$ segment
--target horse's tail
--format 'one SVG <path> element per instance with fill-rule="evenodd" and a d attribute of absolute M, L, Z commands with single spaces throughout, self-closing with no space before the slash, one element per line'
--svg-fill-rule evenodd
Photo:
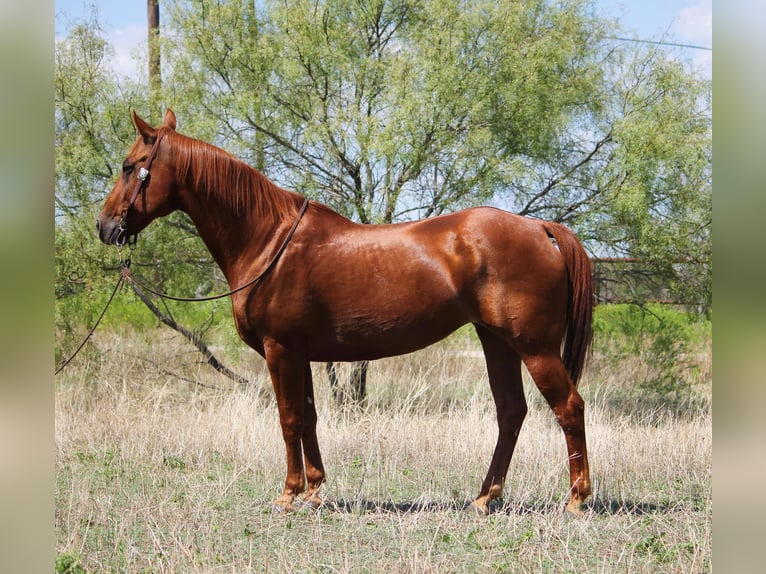
<path fill-rule="evenodd" d="M 568 274 L 569 290 L 566 321 L 566 332 L 563 353 L 563 363 L 576 387 L 581 376 L 592 339 L 592 318 L 594 305 L 593 278 L 590 260 L 578 238 L 566 227 L 557 223 L 545 222 L 544 227 L 547 233 L 554 238 L 564 259 Z"/>

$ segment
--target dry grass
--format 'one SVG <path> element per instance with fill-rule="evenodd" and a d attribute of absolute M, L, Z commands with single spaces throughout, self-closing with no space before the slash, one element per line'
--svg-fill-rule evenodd
<path fill-rule="evenodd" d="M 702 366 L 689 408 L 671 411 L 654 402 L 641 405 L 631 390 L 642 361 L 628 358 L 620 365 L 593 364 L 583 381 L 594 493 L 583 519 L 568 519 L 561 513 L 567 498 L 568 470 L 563 436 L 532 383 L 526 387 L 531 406 L 510 471 L 505 498 L 486 519 L 459 512 L 476 494 L 494 447 L 496 424 L 482 359 L 464 335 L 418 354 L 372 363 L 368 384 L 369 400 L 363 411 L 339 410 L 332 404 L 326 376 L 319 365 L 314 372 L 320 416 L 319 435 L 329 476 L 324 492 L 327 504 L 320 512 L 299 511 L 288 517 L 271 515 L 270 505 L 284 483 L 284 455 L 275 405 L 261 399 L 257 389 L 239 390 L 203 365 L 184 343 L 165 330 L 149 334 L 99 335 L 86 357 L 74 363 L 57 379 L 56 402 L 57 485 L 56 494 L 57 554 L 92 572 L 703 572 L 710 571 L 712 518 L 712 439 L 709 352 L 700 357 Z M 270 386 L 260 358 L 234 353 L 230 358 L 260 386 Z M 170 372 L 200 383 L 188 383 Z"/>

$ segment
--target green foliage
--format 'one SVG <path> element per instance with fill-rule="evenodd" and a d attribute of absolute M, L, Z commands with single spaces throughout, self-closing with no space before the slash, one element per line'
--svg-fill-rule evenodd
<path fill-rule="evenodd" d="M 667 339 L 675 338 L 688 344 L 700 344 L 704 337 L 710 334 L 711 326 L 710 320 L 694 312 L 681 310 L 672 306 L 653 304 L 642 306 L 630 304 L 598 305 L 594 318 L 594 330 L 600 341 L 624 341 L 619 351 L 629 350 L 633 352 L 641 352 L 640 338 L 647 335 Z"/>
<path fill-rule="evenodd" d="M 699 368 L 696 353 L 712 336 L 712 324 L 709 319 L 696 313 L 676 309 L 668 306 L 651 304 L 643 306 L 623 304 L 619 305 L 604 305 L 597 307 L 594 317 L 594 350 L 603 356 L 607 362 L 617 363 L 621 357 L 629 355 L 638 357 L 649 366 L 645 380 L 636 381 L 636 388 L 650 397 L 655 397 L 668 403 L 679 403 L 688 398 L 690 387 L 694 382 Z"/>
<path fill-rule="evenodd" d="M 668 287 L 675 301 L 710 304 L 712 297 L 712 159 L 710 84 L 684 72 L 680 63 L 670 60 L 659 60 L 651 53 L 641 53 L 622 65 L 632 74 L 625 74 L 618 97 L 624 101 L 622 113 L 613 120 L 613 137 L 619 144 L 615 149 L 614 161 L 605 167 L 604 176 L 615 181 L 606 195 L 604 241 L 610 242 L 615 250 L 641 259 L 659 273 L 671 277 Z"/>
<path fill-rule="evenodd" d="M 547 157 L 558 145 L 558 134 L 585 103 L 602 69 L 594 56 L 604 26 L 590 15 L 584 3 L 574 0 L 554 5 L 540 0 L 527 4 L 497 0 L 466 3 L 455 0 L 399 1 L 373 0 L 351 3 L 332 0 L 266 3 L 260 12 L 236 0 L 212 3 L 195 0 L 177 0 L 171 10 L 170 26 L 185 49 L 172 51 L 172 88 L 185 117 L 202 108 L 237 152 L 299 191 L 316 195 L 340 211 L 363 222 L 387 222 L 438 213 L 489 201 L 505 178 L 507 160 L 512 156 Z"/>
<path fill-rule="evenodd" d="M 79 557 L 71 554 L 65 553 L 57 556 L 55 563 L 55 570 L 56 574 L 86 574 L 87 572 L 85 568 L 81 565 L 81 561 Z"/>
<path fill-rule="evenodd" d="M 57 344 L 57 361 L 61 360 L 65 349 L 73 348 L 93 324 L 103 308 L 118 278 L 119 257 L 115 248 L 102 245 L 96 236 L 94 225 L 96 216 L 117 175 L 125 153 L 136 137 L 130 119 L 130 109 L 146 109 L 146 94 L 141 94 L 142 88 L 128 80 L 115 78 L 108 67 L 111 51 L 94 15 L 91 20 L 74 26 L 66 39 L 59 41 L 56 47 L 56 188 L 55 281 Z M 215 290 L 228 288 L 190 222 L 184 214 L 177 213 L 154 224 L 142 234 L 135 252 L 122 254 L 133 259 L 133 271 L 157 289 L 185 296 L 205 295 Z M 143 304 L 137 301 L 129 289 L 123 289 L 104 318 L 103 328 L 122 328 L 126 325 L 141 329 L 156 325 L 157 321 Z M 231 317 L 227 306 L 205 305 L 198 307 L 186 305 L 166 308 L 172 314 L 178 314 L 179 320 L 197 330 L 204 330 L 221 316 Z"/>
<path fill-rule="evenodd" d="M 56 46 L 55 103 L 55 215 L 56 219 L 55 250 L 56 277 L 55 292 L 57 300 L 84 291 L 105 288 L 109 282 L 103 273 L 107 251 L 95 238 L 94 223 L 98 210 L 113 182 L 125 151 L 134 137 L 128 121 L 130 108 L 136 105 L 136 96 L 128 85 L 119 86 L 108 70 L 107 64 L 111 54 L 111 50 L 94 16 L 92 20 L 74 26 L 66 39 L 59 41 Z"/>

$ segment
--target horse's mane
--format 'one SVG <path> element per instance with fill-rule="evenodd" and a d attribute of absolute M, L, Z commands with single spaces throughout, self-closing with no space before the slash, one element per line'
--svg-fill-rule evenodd
<path fill-rule="evenodd" d="M 271 221 L 277 222 L 297 215 L 296 195 L 279 187 L 258 171 L 236 157 L 221 149 L 210 144 L 171 131 L 167 135 L 172 142 L 175 159 L 175 165 L 179 181 L 187 181 L 190 177 L 194 188 L 219 201 L 238 216 L 251 214 L 258 222 Z"/>

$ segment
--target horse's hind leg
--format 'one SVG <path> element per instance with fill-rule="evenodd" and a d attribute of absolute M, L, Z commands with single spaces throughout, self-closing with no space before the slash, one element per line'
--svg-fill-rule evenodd
<path fill-rule="evenodd" d="M 498 435 L 496 446 L 487 474 L 478 497 L 468 508 L 486 516 L 489 512 L 489 504 L 491 500 L 501 496 L 505 479 L 523 421 L 527 412 L 527 406 L 523 390 L 519 355 L 501 338 L 483 327 L 476 325 L 476 329 L 483 347 L 487 366 L 490 385 L 497 411 Z"/>
<path fill-rule="evenodd" d="M 524 356 L 524 362 L 537 386 L 552 409 L 565 435 L 570 467 L 570 499 L 566 510 L 578 515 L 582 513 L 581 508 L 583 501 L 591 494 L 591 486 L 587 455 L 584 419 L 584 402 L 571 380 L 557 352 Z"/>

